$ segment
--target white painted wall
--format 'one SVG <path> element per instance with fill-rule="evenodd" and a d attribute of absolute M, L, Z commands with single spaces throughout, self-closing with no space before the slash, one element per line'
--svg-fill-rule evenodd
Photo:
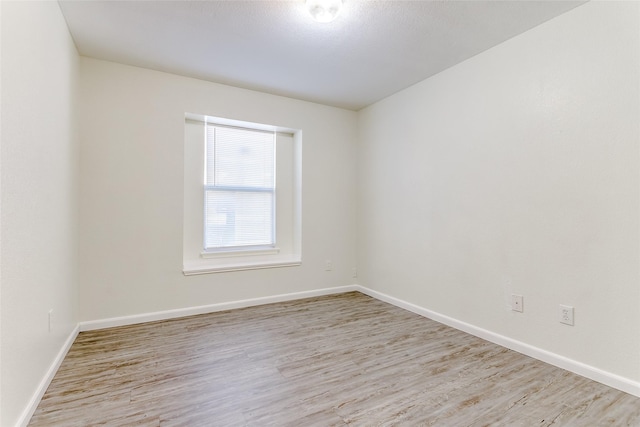
<path fill-rule="evenodd" d="M 1 246 L 1 341 L 2 411 L 0 425 L 12 426 L 23 416 L 44 377 L 77 324 L 77 291 L 78 153 L 74 130 L 75 96 L 78 67 L 78 56 L 57 2 L 6 2 L 2 1 L 2 35 L 1 199 L 2 209 L 0 218 Z M 53 331 L 48 333 L 48 311 L 53 308 Z"/>
<path fill-rule="evenodd" d="M 359 112 L 359 145 L 358 266 L 361 285 L 487 330 L 634 381 L 640 381 L 639 183 L 640 103 L 640 15 L 638 2 L 590 2 Z M 575 327 L 558 323 L 558 304 L 575 305 Z M 524 313 L 510 312 L 509 299 L 511 292 L 524 295 Z"/>
<path fill-rule="evenodd" d="M 1 340 L 2 332 L 2 253 L 2 227 L 0 226 L 0 424 L 2 421 L 3 406 L 2 389 L 2 344 Z M 2 113 L 2 101 L 1 103 L 2 95 L 2 47 L 1 49 L 2 41 L 2 2 L 0 2 L 0 190 L 2 186 L 2 119 L 1 121 Z M 2 221 L 2 198 L 0 192 L 0 224 Z"/>
<path fill-rule="evenodd" d="M 113 63 L 82 58 L 79 118 L 79 131 L 81 142 L 80 320 L 88 321 L 347 285 L 352 282 L 351 270 L 355 265 L 355 189 L 356 112 L 349 111 Z M 185 112 L 299 129 L 303 131 L 302 152 L 302 266 L 184 277 L 182 273 L 183 249 L 183 177 Z M 333 260 L 333 271 L 324 272 L 324 260 Z"/>

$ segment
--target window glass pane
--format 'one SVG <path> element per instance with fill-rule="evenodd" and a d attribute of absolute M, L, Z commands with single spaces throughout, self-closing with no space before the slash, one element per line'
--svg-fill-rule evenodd
<path fill-rule="evenodd" d="M 238 192 L 230 191 L 208 190 L 205 193 L 205 249 L 228 247 L 260 245 L 274 245 L 273 213 L 274 192 L 256 192 L 244 191 Z"/>
<path fill-rule="evenodd" d="M 207 133 L 207 185 L 256 188 L 274 188 L 274 134 L 244 129 L 208 126 Z"/>
<path fill-rule="evenodd" d="M 248 246 L 274 246 L 275 213 L 275 134 L 247 129 L 223 127 L 208 124 L 206 141 L 205 224 L 204 238 L 205 249 Z"/>

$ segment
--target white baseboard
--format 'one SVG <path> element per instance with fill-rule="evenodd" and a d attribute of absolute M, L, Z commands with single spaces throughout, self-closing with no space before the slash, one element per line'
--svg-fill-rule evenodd
<path fill-rule="evenodd" d="M 92 321 L 80 322 L 71 333 L 48 370 L 26 408 L 19 419 L 17 426 L 27 425 L 55 374 L 79 332 L 181 317 L 293 300 L 356 291 L 433 320 L 558 367 L 636 396 L 640 398 L 640 383 L 530 345 L 478 327 L 360 285 L 344 286 L 285 294 L 200 306 L 105 319 Z"/>
<path fill-rule="evenodd" d="M 640 383 L 568 358 L 533 346 L 452 318 L 405 301 L 365 287 L 357 285 L 356 290 L 372 297 L 452 327 L 462 331 L 542 361 L 630 394 L 640 398 Z"/>
<path fill-rule="evenodd" d="M 79 325 L 76 325 L 69 335 L 36 389 L 27 406 L 19 418 L 15 426 L 23 427 L 27 426 L 37 408 L 37 407 L 63 361 L 76 338 L 79 332 Z"/>
<path fill-rule="evenodd" d="M 81 331 L 97 330 L 112 327 L 129 325 L 141 323 L 182 317 L 228 310 L 294 300 L 313 297 L 349 292 L 359 290 L 356 285 L 343 286 L 292 293 L 235 301 L 192 307 L 155 312 L 112 318 L 90 321 L 80 322 L 79 327 Z"/>

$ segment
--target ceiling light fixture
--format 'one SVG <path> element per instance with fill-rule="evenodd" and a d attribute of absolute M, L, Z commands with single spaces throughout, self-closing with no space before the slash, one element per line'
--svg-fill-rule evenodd
<path fill-rule="evenodd" d="M 342 6 L 342 0 L 306 0 L 307 8 L 310 14 L 315 20 L 319 22 L 324 23 L 330 22 L 334 20 L 338 14 Z"/>

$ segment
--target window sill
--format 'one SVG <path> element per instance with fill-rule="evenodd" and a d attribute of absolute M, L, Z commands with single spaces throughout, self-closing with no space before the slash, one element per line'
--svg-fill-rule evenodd
<path fill-rule="evenodd" d="M 200 260 L 196 262 L 185 263 L 183 266 L 183 274 L 186 276 L 226 272 L 262 269 L 300 266 L 302 262 L 299 256 L 288 255 L 286 256 L 277 256 L 269 257 L 269 259 L 257 260 L 255 258 L 248 260 L 241 257 L 216 259 L 210 259 Z"/>

